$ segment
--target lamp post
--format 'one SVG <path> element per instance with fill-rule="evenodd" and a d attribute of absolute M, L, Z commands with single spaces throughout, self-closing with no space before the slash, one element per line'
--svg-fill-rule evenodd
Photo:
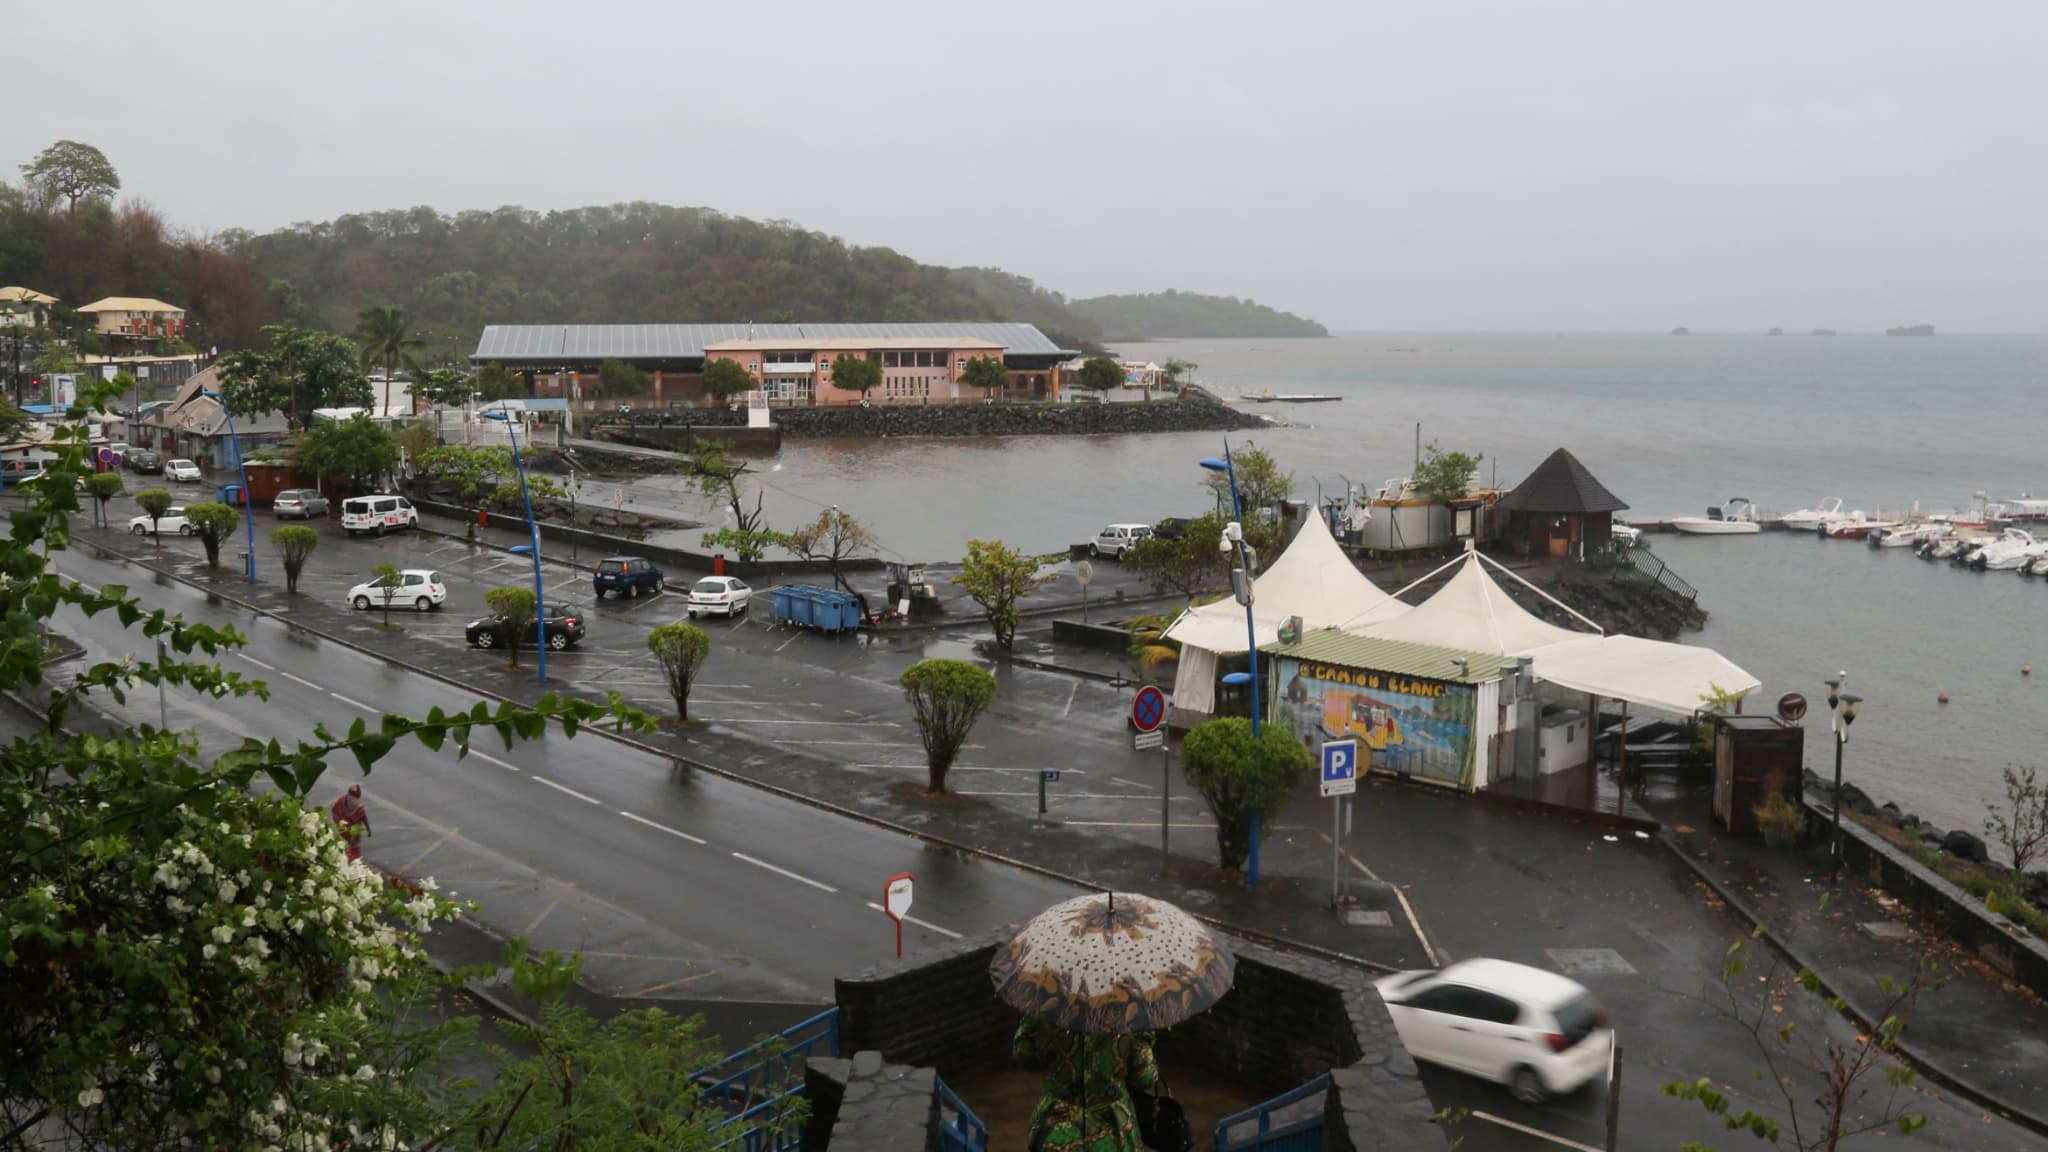
<path fill-rule="evenodd" d="M 518 472 L 529 531 L 529 544 L 525 549 L 532 558 L 536 599 L 536 650 L 538 654 L 538 679 L 541 684 L 546 684 L 546 619 L 543 581 L 537 527 L 516 438 L 516 423 L 511 412 L 499 410 L 483 412 L 484 417 L 505 422 L 511 446 L 512 457 Z"/>
<path fill-rule="evenodd" d="M 242 511 L 247 535 L 247 550 L 245 554 L 245 566 L 248 580 L 253 585 L 256 581 L 256 573 L 253 520 L 253 503 L 246 470 L 246 463 L 235 429 L 231 411 L 220 393 L 214 390 L 204 390 L 202 395 L 215 400 L 220 406 L 228 426 L 231 447 L 236 457 L 238 469 L 241 477 Z"/>
<path fill-rule="evenodd" d="M 1253 613 L 1252 578 L 1252 551 L 1243 539 L 1241 499 L 1235 482 L 1234 465 L 1226 439 L 1224 457 L 1220 460 L 1208 457 L 1200 461 L 1202 468 L 1226 474 L 1231 492 L 1235 519 L 1224 528 L 1224 549 L 1226 553 L 1234 543 L 1240 564 L 1234 582 L 1237 600 L 1245 607 L 1247 628 L 1249 672 L 1229 674 L 1223 682 L 1235 684 L 1241 675 L 1249 686 L 1252 731 L 1256 745 L 1261 735 L 1260 698 L 1256 632 Z M 1259 873 L 1261 817 L 1255 812 L 1251 820 L 1249 852 L 1247 862 L 1247 887 L 1256 887 Z"/>
<path fill-rule="evenodd" d="M 1843 752 L 1849 737 L 1849 728 L 1858 715 L 1862 701 L 1860 696 L 1841 691 L 1847 682 L 1847 672 L 1840 672 L 1837 677 L 1826 679 L 1827 701 L 1830 711 L 1830 729 L 1835 741 L 1835 761 L 1832 821 L 1832 840 L 1830 854 L 1830 885 L 1838 882 L 1842 856 L 1840 828 L 1842 801 Z"/>

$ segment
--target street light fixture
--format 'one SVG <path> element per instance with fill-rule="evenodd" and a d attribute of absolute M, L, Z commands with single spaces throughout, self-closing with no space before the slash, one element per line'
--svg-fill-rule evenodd
<path fill-rule="evenodd" d="M 241 478 L 242 511 L 247 534 L 247 550 L 245 554 L 245 566 L 248 580 L 252 584 L 256 583 L 256 569 L 253 527 L 253 500 L 246 470 L 246 459 L 240 447 L 230 409 L 221 393 L 215 390 L 202 390 L 201 394 L 216 401 L 219 405 L 228 425 L 231 447 L 235 454 Z"/>
<path fill-rule="evenodd" d="M 505 422 L 514 462 L 518 472 L 529 532 L 529 544 L 524 549 L 514 548 L 514 552 L 526 551 L 532 559 L 536 600 L 536 650 L 538 654 L 538 679 L 541 684 L 546 684 L 546 615 L 538 533 L 524 471 L 516 440 L 516 422 L 511 411 L 498 410 L 482 412 L 483 417 Z"/>
<path fill-rule="evenodd" d="M 1830 710 L 1830 730 L 1835 739 L 1835 766 L 1832 810 L 1832 834 L 1830 870 L 1830 885 L 1838 881 L 1842 859 L 1841 830 L 1843 752 L 1849 737 L 1849 729 L 1860 712 L 1863 697 L 1842 691 L 1847 681 L 1847 672 L 1839 672 L 1837 677 L 1825 679 L 1827 705 Z"/>
<path fill-rule="evenodd" d="M 1245 608 L 1247 628 L 1249 673 L 1231 673 L 1222 679 L 1227 684 L 1245 683 L 1249 685 L 1252 732 L 1256 746 L 1261 734 L 1260 701 L 1256 631 L 1253 612 L 1253 552 L 1243 539 L 1241 498 L 1235 481 L 1234 465 L 1226 438 L 1224 458 L 1205 458 L 1200 461 L 1202 468 L 1226 474 L 1232 498 L 1234 518 L 1224 529 L 1223 550 L 1227 552 L 1234 543 L 1240 564 L 1232 576 L 1237 599 Z M 1256 887 L 1259 874 L 1261 816 L 1254 812 L 1251 822 L 1249 851 L 1247 861 L 1247 887 Z"/>

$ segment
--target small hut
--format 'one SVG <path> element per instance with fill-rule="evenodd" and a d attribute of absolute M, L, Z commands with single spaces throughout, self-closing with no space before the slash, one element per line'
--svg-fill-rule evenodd
<path fill-rule="evenodd" d="M 1604 549 L 1611 541 L 1612 513 L 1630 507 L 1600 483 L 1566 448 L 1556 449 L 1498 505 L 1509 517 L 1508 535 L 1525 554 L 1556 557 L 1585 556 L 1587 549 Z"/>

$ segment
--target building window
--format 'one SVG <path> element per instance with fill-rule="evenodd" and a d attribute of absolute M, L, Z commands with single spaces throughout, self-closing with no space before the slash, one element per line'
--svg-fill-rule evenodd
<path fill-rule="evenodd" d="M 892 351 L 887 351 L 882 353 L 882 365 L 886 368 L 892 368 L 899 367 L 899 353 Z"/>

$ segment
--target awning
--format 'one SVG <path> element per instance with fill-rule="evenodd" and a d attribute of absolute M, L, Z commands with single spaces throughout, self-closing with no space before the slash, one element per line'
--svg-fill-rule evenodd
<path fill-rule="evenodd" d="M 1743 696 L 1760 689 L 1762 682 L 1712 649 L 1629 636 L 1588 637 L 1529 650 L 1536 679 L 1567 690 L 1627 701 L 1683 717 L 1696 713 L 1709 703 L 1704 698 L 1717 691 Z"/>

